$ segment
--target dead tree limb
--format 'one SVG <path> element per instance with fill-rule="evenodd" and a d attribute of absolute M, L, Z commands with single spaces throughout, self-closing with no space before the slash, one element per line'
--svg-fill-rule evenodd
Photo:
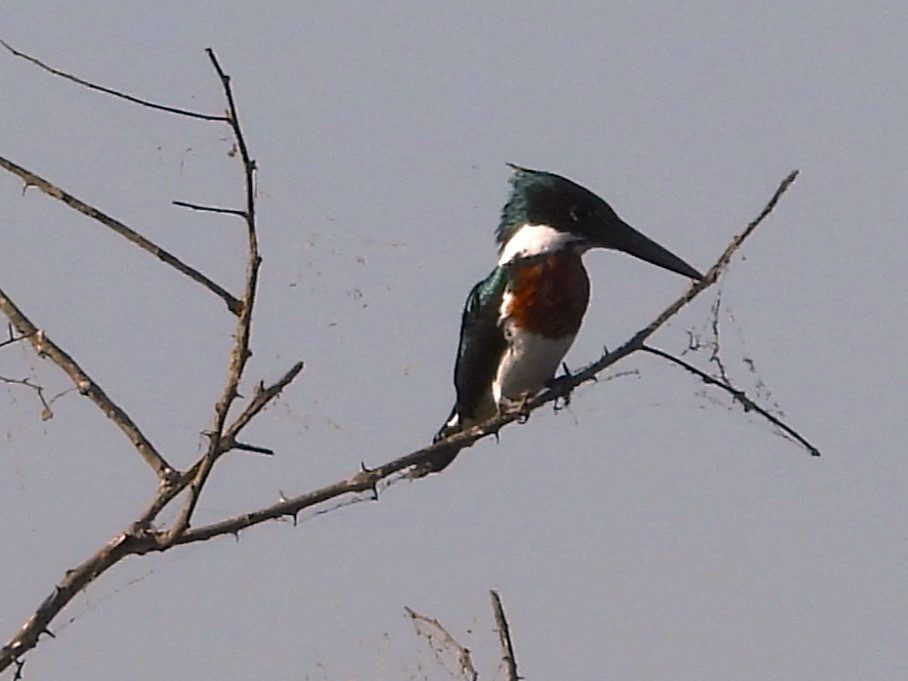
<path fill-rule="evenodd" d="M 67 571 L 63 579 L 19 630 L 0 650 L 0 672 L 14 664 L 21 670 L 22 656 L 36 645 L 42 633 L 50 633 L 49 625 L 57 615 L 81 590 L 126 556 L 164 550 L 184 540 L 200 497 L 214 465 L 222 455 L 232 450 L 268 452 L 267 448 L 237 441 L 237 437 L 256 415 L 276 398 L 302 372 L 303 364 L 299 362 L 290 367 L 279 380 L 269 385 L 260 382 L 253 396 L 235 418 L 229 419 L 231 408 L 240 397 L 238 390 L 251 354 L 250 343 L 253 314 L 261 262 L 256 231 L 255 189 L 255 162 L 250 156 L 239 120 L 229 77 L 222 68 L 214 52 L 208 48 L 207 54 L 220 82 L 227 104 L 227 115 L 216 117 L 196 114 L 156 104 L 97 85 L 49 67 L 0 41 L 11 52 L 54 74 L 95 90 L 135 103 L 170 113 L 229 124 L 243 169 L 245 208 L 241 211 L 217 211 L 243 216 L 247 236 L 246 273 L 243 297 L 239 300 L 221 287 L 121 222 L 108 216 L 29 171 L 0 157 L 0 166 L 19 177 L 29 186 L 35 186 L 79 212 L 99 221 L 218 295 L 237 317 L 234 344 L 229 357 L 226 384 L 214 407 L 213 425 L 208 432 L 209 443 L 204 454 L 185 473 L 175 470 L 155 448 L 129 415 L 112 400 L 69 354 L 48 338 L 4 292 L 0 289 L 0 308 L 20 337 L 28 339 L 39 357 L 48 357 L 67 374 L 82 394 L 90 398 L 127 436 L 158 476 L 160 482 L 155 496 L 141 515 L 79 566 Z M 184 505 L 169 530 L 155 530 L 153 524 L 160 512 L 187 489 Z"/>
<path fill-rule="evenodd" d="M 505 615 L 499 594 L 494 590 L 490 591 L 494 615 L 499 635 L 502 652 L 502 660 L 506 669 L 506 677 L 507 681 L 519 681 L 516 659 L 508 622 Z"/>
<path fill-rule="evenodd" d="M 229 413 L 240 398 L 238 391 L 251 355 L 250 338 L 261 263 L 256 226 L 255 185 L 256 165 L 250 154 L 241 127 L 229 76 L 225 73 L 212 50 L 206 52 L 221 84 L 228 108 L 224 116 L 208 116 L 161 105 L 94 84 L 50 67 L 0 42 L 15 56 L 24 58 L 55 75 L 112 96 L 169 113 L 226 124 L 230 127 L 238 157 L 243 164 L 244 209 L 217 209 L 184 201 L 185 207 L 243 217 L 247 238 L 244 294 L 238 298 L 120 222 L 104 214 L 29 171 L 0 157 L 0 166 L 53 197 L 110 228 L 219 296 L 238 319 L 224 386 L 214 406 L 206 450 L 196 462 L 182 473 L 172 468 L 136 425 L 65 351 L 47 337 L 6 295 L 0 291 L 0 307 L 20 335 L 27 338 L 39 356 L 51 358 L 70 377 L 74 384 L 120 427 L 158 476 L 160 484 L 144 511 L 83 563 L 68 571 L 36 610 L 0 650 L 0 672 L 13 665 L 21 670 L 23 655 L 35 647 L 42 633 L 50 633 L 50 624 L 75 595 L 126 556 L 161 551 L 237 532 L 268 520 L 297 516 L 302 510 L 324 506 L 327 502 L 354 503 L 365 493 L 372 499 L 381 485 L 385 486 L 404 478 L 407 470 L 444 452 L 459 451 L 547 403 L 567 398 L 578 385 L 595 379 L 603 371 L 636 351 L 647 351 L 646 340 L 693 299 L 715 283 L 743 243 L 770 213 L 797 176 L 797 170 L 785 178 L 757 218 L 732 240 L 703 279 L 663 310 L 657 318 L 614 351 L 607 352 L 578 372 L 557 380 L 552 388 L 534 397 L 522 410 L 507 413 L 427 447 L 421 448 L 370 469 L 366 468 L 325 487 L 281 499 L 275 504 L 195 528 L 191 523 L 200 498 L 217 460 L 232 449 L 267 452 L 271 450 L 237 440 L 243 429 L 299 375 L 304 365 L 299 361 L 268 386 L 262 383 L 233 419 Z M 186 497 L 174 523 L 168 529 L 154 526 L 161 512 L 182 494 Z"/>

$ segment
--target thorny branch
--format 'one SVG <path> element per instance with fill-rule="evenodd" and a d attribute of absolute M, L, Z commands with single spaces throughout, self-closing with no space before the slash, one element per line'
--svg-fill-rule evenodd
<path fill-rule="evenodd" d="M 0 158 L 0 165 L 73 208 L 100 221 L 219 295 L 238 318 L 225 386 L 215 407 L 208 447 L 200 459 L 186 471 L 179 474 L 164 461 L 136 427 L 68 355 L 46 337 L 0 291 L 0 309 L 7 314 L 20 334 L 27 335 L 40 356 L 48 356 L 66 371 L 79 388 L 101 407 L 133 440 L 164 481 L 144 512 L 85 562 L 66 573 L 62 580 L 11 640 L 0 649 L 0 671 L 21 663 L 22 655 L 32 649 L 60 611 L 87 585 L 126 556 L 155 552 L 228 534 L 238 534 L 241 530 L 272 519 L 296 518 L 301 511 L 338 499 L 358 500 L 363 492 L 373 499 L 379 487 L 403 478 L 397 474 L 444 453 L 458 452 L 545 404 L 567 398 L 576 386 L 595 379 L 602 371 L 634 352 L 644 350 L 647 339 L 702 291 L 713 285 L 746 239 L 769 214 L 797 176 L 797 170 L 786 177 L 758 217 L 733 239 L 701 282 L 696 283 L 647 326 L 614 351 L 607 352 L 580 371 L 559 379 L 552 388 L 531 399 L 520 411 L 509 412 L 432 445 L 414 451 L 372 469 L 366 468 L 336 483 L 297 496 L 282 498 L 272 505 L 200 527 L 190 525 L 199 498 L 213 466 L 221 456 L 232 449 L 267 451 L 236 440 L 245 425 L 302 372 L 302 363 L 295 364 L 270 386 L 260 385 L 244 409 L 232 421 L 228 418 L 249 358 L 252 315 L 261 261 L 256 233 L 255 190 L 255 163 L 250 156 L 239 122 L 229 76 L 225 74 L 212 50 L 206 52 L 221 82 L 227 104 L 226 116 L 205 118 L 228 123 L 231 128 L 245 175 L 245 209 L 213 211 L 237 214 L 245 220 L 247 235 L 246 285 L 242 299 L 237 299 L 191 268 L 182 264 L 136 233 L 25 170 Z M 153 524 L 164 508 L 187 488 L 186 501 L 176 521 L 169 530 L 157 530 Z M 147 106 L 152 104 L 56 71 L 2 44 L 9 50 L 55 74 L 84 85 Z M 188 113 L 154 104 L 157 109 L 184 115 Z M 199 211 L 207 208 L 198 204 L 184 204 Z"/>
<path fill-rule="evenodd" d="M 214 424 L 209 434 L 209 445 L 189 485 L 189 494 L 182 510 L 167 537 L 169 543 L 173 543 L 188 527 L 204 486 L 215 464 L 221 455 L 235 446 L 235 436 L 251 416 L 235 429 L 228 441 L 224 437 L 225 426 L 229 410 L 238 396 L 238 387 L 251 354 L 250 345 L 252 315 L 257 291 L 258 275 L 261 264 L 256 231 L 255 186 L 256 165 L 248 150 L 238 116 L 229 76 L 223 70 L 212 49 L 208 48 L 206 52 L 220 80 L 228 104 L 227 121 L 232 130 L 243 166 L 245 182 L 245 209 L 242 214 L 246 224 L 247 246 L 246 284 L 229 364 L 227 380 L 220 399 L 215 406 Z"/>
<path fill-rule="evenodd" d="M 6 294 L 0 288 L 0 309 L 7 317 L 20 335 L 26 337 L 39 357 L 50 359 L 67 374 L 81 394 L 89 398 L 129 439 L 142 457 L 155 473 L 161 482 L 165 483 L 173 479 L 175 471 L 124 410 L 111 399 L 107 394 L 81 367 L 73 358 L 34 325 Z"/>
<path fill-rule="evenodd" d="M 734 237 L 703 278 L 662 311 L 649 325 L 640 330 L 621 346 L 611 351 L 607 351 L 598 359 L 577 372 L 558 378 L 550 389 L 539 394 L 517 409 L 506 412 L 472 428 L 452 435 L 433 445 L 425 458 L 420 457 L 420 462 L 457 452 L 471 445 L 485 436 L 495 434 L 504 426 L 514 421 L 524 419 L 527 414 L 550 402 L 566 398 L 577 386 L 590 381 L 595 381 L 601 372 L 631 354 L 642 350 L 646 341 L 670 319 L 702 292 L 716 283 L 736 253 L 751 234 L 773 211 L 781 198 L 797 178 L 799 171 L 794 169 L 781 183 L 757 217 L 747 225 L 743 231 Z M 816 449 L 812 447 L 807 448 L 811 454 L 818 455 Z"/>
<path fill-rule="evenodd" d="M 228 369 L 226 385 L 217 403 L 206 453 L 191 467 L 181 474 L 167 463 L 124 410 L 117 406 L 71 357 L 34 325 L 1 289 L 0 308 L 20 336 L 29 340 L 39 356 L 49 358 L 68 374 L 82 394 L 86 395 L 124 431 L 159 477 L 161 483 L 154 498 L 143 514 L 82 564 L 66 572 L 64 578 L 14 636 L 0 650 L 0 672 L 13 664 L 21 671 L 22 655 L 32 649 L 57 615 L 80 591 L 109 568 L 127 556 L 165 550 L 177 543 L 187 543 L 186 535 L 197 503 L 213 466 L 222 455 L 234 449 L 268 453 L 269 449 L 236 440 L 243 429 L 297 377 L 304 367 L 301 362 L 294 365 L 277 381 L 269 385 L 259 384 L 252 398 L 233 420 L 228 418 L 231 408 L 240 396 L 238 390 L 251 354 L 250 345 L 252 319 L 261 262 L 256 231 L 255 192 L 255 163 L 250 157 L 239 121 L 229 78 L 210 49 L 206 52 L 220 81 L 228 106 L 226 115 L 218 117 L 199 115 L 158 105 L 93 84 L 51 68 L 1 42 L 14 55 L 25 58 L 50 72 L 91 88 L 146 106 L 172 113 L 228 123 L 243 164 L 245 210 L 214 210 L 244 217 L 247 235 L 246 279 L 243 298 L 238 300 L 222 288 L 129 228 L 54 186 L 29 171 L 0 157 L 1 166 L 73 208 L 101 222 L 219 295 L 238 318 Z M 188 487 L 186 501 L 170 531 L 156 531 L 152 525 L 161 511 Z M 194 209 L 206 209 L 196 204 L 183 204 Z"/>
<path fill-rule="evenodd" d="M 324 487 L 296 496 L 281 499 L 270 506 L 245 513 L 207 525 L 188 529 L 179 537 L 173 540 L 172 545 L 186 544 L 202 541 L 226 534 L 236 534 L 246 528 L 271 520 L 283 518 L 295 518 L 304 510 L 332 500 L 362 493 L 374 494 L 381 482 L 394 482 L 388 478 L 417 464 L 423 463 L 442 453 L 466 448 L 482 438 L 496 433 L 507 424 L 521 419 L 526 411 L 507 412 L 473 428 L 453 435 L 437 443 L 414 451 L 371 469 L 365 468 L 345 479 Z M 559 379 L 553 387 L 530 400 L 526 409 L 534 410 L 548 403 L 562 398 L 582 383 L 596 380 L 599 373 L 634 352 L 642 350 L 647 339 L 661 326 L 699 293 L 713 283 L 746 238 L 771 211 L 796 176 L 796 171 L 785 179 L 760 215 L 740 234 L 735 237 L 704 278 L 670 305 L 649 325 L 639 331 L 622 346 L 604 355 L 579 371 Z M 155 501 L 141 518 L 150 521 L 160 512 L 162 501 L 166 506 L 167 494 L 174 494 L 166 490 L 161 499 Z M 167 549 L 171 544 L 159 545 L 157 541 L 146 542 L 143 552 Z M 186 475 L 194 474 L 192 468 Z"/>

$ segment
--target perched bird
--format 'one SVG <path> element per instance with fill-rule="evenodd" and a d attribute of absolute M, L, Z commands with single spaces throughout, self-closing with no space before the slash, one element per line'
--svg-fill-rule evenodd
<path fill-rule="evenodd" d="M 502 213 L 497 232 L 498 264 L 487 277 L 474 286 L 468 295 L 463 315 L 454 374 L 456 401 L 448 420 L 435 437 L 436 441 L 482 422 L 538 393 L 550 383 L 578 332 L 589 301 L 590 282 L 581 257 L 587 250 L 598 247 L 621 251 L 697 281 L 703 277 L 698 271 L 624 222 L 603 199 L 578 184 L 556 174 L 513 166 L 512 191 Z M 440 471 L 452 461 L 458 451 L 446 451 L 420 468 L 419 475 Z"/>

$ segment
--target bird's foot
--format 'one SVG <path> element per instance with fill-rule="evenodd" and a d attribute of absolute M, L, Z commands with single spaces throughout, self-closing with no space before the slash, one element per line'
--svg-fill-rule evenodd
<path fill-rule="evenodd" d="M 526 423 L 529 419 L 531 412 L 529 404 L 534 395 L 533 393 L 528 392 L 523 394 L 519 400 L 517 400 L 513 409 L 519 414 L 517 421 L 521 424 Z"/>
<path fill-rule="evenodd" d="M 573 375 L 566 363 L 562 362 L 562 369 L 564 373 L 560 376 L 552 379 L 546 383 L 546 387 L 551 390 L 558 391 L 563 384 L 573 378 Z M 571 399 L 571 393 L 572 389 L 567 389 L 554 400 L 553 404 L 553 408 L 556 412 L 566 408 L 570 405 Z"/>

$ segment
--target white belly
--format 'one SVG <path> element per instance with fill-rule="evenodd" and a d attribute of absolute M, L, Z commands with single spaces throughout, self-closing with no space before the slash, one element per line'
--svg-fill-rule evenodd
<path fill-rule="evenodd" d="M 574 336 L 558 339 L 552 339 L 529 332 L 518 330 L 505 321 L 505 334 L 510 344 L 499 365 L 496 377 L 492 388 L 495 401 L 501 405 L 517 401 L 528 395 L 534 395 L 544 388 L 547 382 L 553 378 L 564 357 L 572 344 Z"/>

